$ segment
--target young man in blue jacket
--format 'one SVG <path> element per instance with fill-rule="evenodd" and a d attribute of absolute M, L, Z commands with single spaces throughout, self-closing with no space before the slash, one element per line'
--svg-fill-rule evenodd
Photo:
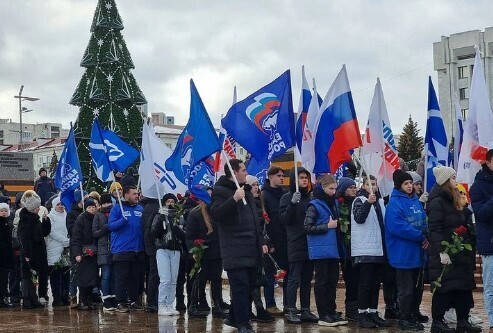
<path fill-rule="evenodd" d="M 144 310 L 141 306 L 137 304 L 139 282 L 145 260 L 142 221 L 143 207 L 138 203 L 139 199 L 139 195 L 136 186 L 128 186 L 123 189 L 124 202 L 115 205 L 110 212 L 108 227 L 111 232 L 111 251 L 114 265 L 115 281 L 115 288 L 117 307 L 116 312 L 127 312 L 131 309 L 138 310 Z M 130 301 L 130 307 L 125 306 L 127 294 Z"/>

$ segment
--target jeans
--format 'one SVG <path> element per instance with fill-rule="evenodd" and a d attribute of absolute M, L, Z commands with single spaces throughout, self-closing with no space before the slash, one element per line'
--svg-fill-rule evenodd
<path fill-rule="evenodd" d="M 336 313 L 336 294 L 337 284 L 339 277 L 339 259 L 318 259 L 314 261 L 313 259 L 315 272 L 315 282 L 314 287 L 315 299 L 317 307 L 317 311 L 320 317 Z"/>
<path fill-rule="evenodd" d="M 238 325 L 238 327 L 249 324 L 249 314 L 251 302 L 251 292 L 256 286 L 257 268 L 240 268 L 238 269 L 232 269 L 227 271 L 229 282 L 232 295 L 231 304 L 229 315 L 229 320 L 233 323 Z"/>
<path fill-rule="evenodd" d="M 300 290 L 300 305 L 302 310 L 310 310 L 311 282 L 313 275 L 313 263 L 308 260 L 302 260 L 300 261 L 295 261 L 289 262 L 289 280 L 287 286 L 286 305 L 286 309 L 293 310 L 296 308 L 297 293 L 298 287 Z"/>
<path fill-rule="evenodd" d="M 487 314 L 488 318 L 489 327 L 493 326 L 493 255 L 482 255 L 482 267 L 483 289 L 485 310 Z"/>
<path fill-rule="evenodd" d="M 396 269 L 396 280 L 398 292 L 399 313 L 403 315 L 403 316 L 418 312 L 421 303 L 423 292 L 423 268 L 414 268 L 412 269 Z"/>
<path fill-rule="evenodd" d="M 266 308 L 276 307 L 276 302 L 274 297 L 275 285 L 275 280 L 274 275 L 276 274 L 274 265 L 269 257 L 264 255 L 263 258 L 263 265 L 265 273 L 264 284 L 264 296 Z"/>
<path fill-rule="evenodd" d="M 361 310 L 368 310 L 366 309 L 376 310 L 378 306 L 379 293 L 380 289 L 380 285 L 382 280 L 383 270 L 384 265 L 379 263 L 365 263 L 359 265 L 360 277 L 360 282 L 358 292 L 358 309 Z"/>
<path fill-rule="evenodd" d="M 106 265 L 101 265 L 101 291 L 103 296 L 114 295 L 114 285 L 115 279 L 113 271 L 113 265 L 111 264 L 104 264 Z"/>
<path fill-rule="evenodd" d="M 159 288 L 158 303 L 159 306 L 172 305 L 175 299 L 177 279 L 178 275 L 180 260 L 180 251 L 174 251 L 166 249 L 158 249 L 156 253 L 157 267 L 160 280 Z"/>
<path fill-rule="evenodd" d="M 131 302 L 136 302 L 138 297 L 139 289 L 139 282 L 141 278 L 144 263 L 145 259 L 143 253 L 138 252 L 134 260 L 126 260 L 120 261 L 114 260 L 113 263 L 115 279 L 115 294 L 117 303 L 126 303 L 127 299 Z"/>

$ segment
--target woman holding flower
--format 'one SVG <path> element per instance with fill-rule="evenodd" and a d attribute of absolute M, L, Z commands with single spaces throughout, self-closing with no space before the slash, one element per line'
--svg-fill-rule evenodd
<path fill-rule="evenodd" d="M 472 291 L 475 287 L 474 275 L 475 265 L 475 254 L 472 250 L 471 219 L 471 213 L 466 207 L 467 203 L 462 198 L 456 187 L 456 174 L 453 168 L 438 166 L 433 169 L 436 182 L 429 194 L 427 212 L 429 229 L 428 238 L 430 243 L 429 250 L 429 276 L 433 292 L 432 307 L 433 322 L 432 327 L 432 332 L 454 332 L 455 330 L 447 326 L 443 319 L 445 311 L 452 307 L 456 309 L 457 317 L 457 332 L 481 332 L 481 328 L 471 325 L 468 321 L 469 312 L 472 302 Z"/>

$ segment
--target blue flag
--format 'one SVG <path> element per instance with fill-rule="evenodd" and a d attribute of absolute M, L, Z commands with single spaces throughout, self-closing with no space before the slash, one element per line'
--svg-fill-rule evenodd
<path fill-rule="evenodd" d="M 67 212 L 69 212 L 74 201 L 74 191 L 81 187 L 83 176 L 80 165 L 76 147 L 73 128 L 71 127 L 70 131 L 63 150 L 56 170 L 55 183 L 56 188 L 60 190 L 60 198 Z"/>
<path fill-rule="evenodd" d="M 214 184 L 215 179 L 214 174 L 214 166 L 215 162 L 213 157 L 211 155 L 210 157 L 200 162 L 196 167 L 197 172 L 194 176 L 190 181 L 190 187 L 189 185 L 190 192 L 194 194 L 197 198 L 209 204 L 211 200 L 209 193 L 207 192 L 207 188 L 212 188 Z"/>
<path fill-rule="evenodd" d="M 139 151 L 129 145 L 118 137 L 113 131 L 107 130 L 102 130 L 97 119 L 95 119 L 92 126 L 89 146 L 90 150 L 92 163 L 97 176 L 101 181 L 105 182 L 113 180 L 113 170 L 124 172 L 139 156 Z"/>
<path fill-rule="evenodd" d="M 448 166 L 449 156 L 448 142 L 436 94 L 430 76 L 429 79 L 428 102 L 428 114 L 425 139 L 425 150 L 427 153 L 426 164 L 427 180 L 427 184 L 424 184 L 424 191 L 426 192 L 430 190 L 436 181 L 432 171 L 435 166 L 439 165 Z"/>
<path fill-rule="evenodd" d="M 229 110 L 227 114 L 222 120 L 222 125 L 232 137 L 252 155 L 256 160 L 261 161 L 270 160 L 275 157 L 281 155 L 289 148 L 295 144 L 294 117 L 292 102 L 290 71 L 288 70 L 275 80 L 249 96 L 245 99 L 233 105 Z"/>
<path fill-rule="evenodd" d="M 207 160 L 211 154 L 222 149 L 216 132 L 213 126 L 192 79 L 190 82 L 191 96 L 190 114 L 188 122 L 186 126 L 178 139 L 177 145 L 173 153 L 168 159 L 165 164 L 167 170 L 173 171 L 178 180 L 186 184 L 191 192 L 197 191 L 197 187 L 194 184 L 200 183 L 200 172 L 201 168 L 200 163 Z"/>
<path fill-rule="evenodd" d="M 267 171 L 270 166 L 270 162 L 268 161 L 264 161 L 258 162 L 255 158 L 251 157 L 246 166 L 247 173 L 250 175 L 254 176 L 258 179 L 259 185 L 260 188 L 264 185 L 267 175 Z"/>

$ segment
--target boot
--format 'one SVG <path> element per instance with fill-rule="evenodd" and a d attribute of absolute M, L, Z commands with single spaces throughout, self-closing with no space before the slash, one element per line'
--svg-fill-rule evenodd
<path fill-rule="evenodd" d="M 319 318 L 315 315 L 308 310 L 310 309 L 301 309 L 301 311 L 300 318 L 302 322 L 317 323 Z"/>
<path fill-rule="evenodd" d="M 288 322 L 292 324 L 301 324 L 302 322 L 300 318 L 298 317 L 296 309 L 288 309 L 288 311 L 285 317 Z"/>
<path fill-rule="evenodd" d="M 388 322 L 379 316 L 378 312 L 372 312 L 370 313 L 369 314 L 369 318 L 379 327 L 389 327 L 390 325 Z"/>
<path fill-rule="evenodd" d="M 66 306 L 70 305 L 70 299 L 68 291 L 62 291 L 61 301 L 64 306 Z"/>
<path fill-rule="evenodd" d="M 399 319 L 399 313 L 397 307 L 393 306 L 386 306 L 385 312 L 384 314 L 384 318 L 387 319 Z"/>
<path fill-rule="evenodd" d="M 74 309 L 78 307 L 77 296 L 70 296 L 69 302 L 69 307 Z"/>
<path fill-rule="evenodd" d="M 400 313 L 399 316 L 398 327 L 402 330 L 419 331 L 424 330 L 423 326 L 420 323 L 416 322 L 411 314 L 404 314 Z"/>
<path fill-rule="evenodd" d="M 220 303 L 216 301 L 217 302 L 214 302 L 212 309 L 212 314 L 214 318 L 221 318 L 223 319 L 227 317 L 228 316 L 229 310 L 227 310 L 222 308 Z"/>
<path fill-rule="evenodd" d="M 429 319 L 429 317 L 425 315 L 423 315 L 419 310 L 413 314 L 414 317 L 417 322 L 422 323 L 427 323 Z"/>
<path fill-rule="evenodd" d="M 8 297 L 3 297 L 1 298 L 0 299 L 0 307 L 7 308 L 12 308 L 15 306 L 10 302 Z"/>
<path fill-rule="evenodd" d="M 182 295 L 176 297 L 176 310 L 181 312 L 182 311 L 186 311 L 187 308 L 184 301 L 184 296 Z"/>
<path fill-rule="evenodd" d="M 448 326 L 443 319 L 439 320 L 437 320 L 433 319 L 431 327 L 431 333 L 454 333 L 455 331 L 455 329 Z"/>
<path fill-rule="evenodd" d="M 462 320 L 458 320 L 457 325 L 456 332 L 461 333 L 471 333 L 482 332 L 482 328 L 471 324 L 467 319 L 460 319 Z"/>
<path fill-rule="evenodd" d="M 379 326 L 370 318 L 370 314 L 367 312 L 362 312 L 364 313 L 359 313 L 359 318 L 358 323 L 360 327 L 365 328 L 376 328 Z"/>

